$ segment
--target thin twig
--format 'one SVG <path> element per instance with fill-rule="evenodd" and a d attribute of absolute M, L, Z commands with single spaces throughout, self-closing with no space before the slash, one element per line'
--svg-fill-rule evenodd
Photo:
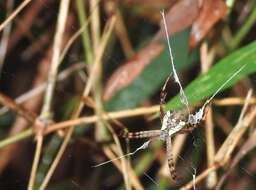
<path fill-rule="evenodd" d="M 62 41 L 66 22 L 67 18 L 69 4 L 70 0 L 62 0 L 60 4 L 60 11 L 58 17 L 56 32 L 55 37 L 54 35 L 53 52 L 51 63 L 48 80 L 47 83 L 47 87 L 44 99 L 44 102 L 42 110 L 40 117 L 44 118 L 45 116 L 49 115 L 49 113 L 51 109 L 52 100 L 56 83 L 57 77 L 58 68 L 60 64 L 60 57 Z"/>
<path fill-rule="evenodd" d="M 248 17 L 245 22 L 240 28 L 239 30 L 231 40 L 228 44 L 229 48 L 231 51 L 237 48 L 241 42 L 254 25 L 256 20 L 256 6 L 255 4 L 251 14 Z"/>
<path fill-rule="evenodd" d="M 119 5 L 117 1 L 107 1 L 106 4 L 105 9 L 108 15 L 111 16 L 114 14 L 116 15 L 117 19 L 116 27 L 115 28 L 115 32 L 119 40 L 126 58 L 129 58 L 136 54 L 135 53 L 132 46 L 131 42 L 129 38 L 128 32 L 124 21 L 123 16 L 120 10 Z"/>
<path fill-rule="evenodd" d="M 256 131 L 254 128 L 254 130 L 247 141 L 246 141 L 235 156 L 230 165 L 228 169 L 221 178 L 218 183 L 215 190 L 220 190 L 221 188 L 221 187 L 226 179 L 230 174 L 234 168 L 239 162 L 241 159 L 245 157 L 248 153 L 254 149 L 256 145 L 256 140 L 255 142 L 256 136 Z"/>
<path fill-rule="evenodd" d="M 108 120 L 126 118 L 138 116 L 143 115 L 147 115 L 154 114 L 159 112 L 159 105 L 153 105 L 155 106 L 148 107 L 144 107 L 132 109 L 106 113 L 106 116 L 103 116 L 104 120 Z M 46 129 L 45 134 L 48 134 L 56 131 L 57 130 L 67 128 L 73 125 L 88 124 L 94 123 L 98 120 L 97 116 L 94 115 L 92 116 L 83 117 L 76 119 L 60 122 L 55 124 L 51 124 L 47 130 Z M 0 142 L 0 148 L 19 141 L 29 137 L 33 134 L 31 129 L 29 129 L 24 131 L 17 134 L 17 139 L 16 136 L 15 136 L 7 138 L 1 141 Z M 238 97 L 233 97 L 235 98 L 228 98 L 216 100 L 215 99 L 213 103 L 218 106 L 224 106 L 243 105 L 246 99 Z M 255 98 L 251 98 L 248 102 L 250 104 L 256 104 L 256 100 Z"/>
<path fill-rule="evenodd" d="M 123 157 L 121 159 L 121 168 L 122 168 L 121 172 L 123 176 L 125 184 L 126 189 L 129 190 L 131 189 L 131 185 L 129 177 L 131 176 L 131 173 L 127 173 L 129 165 L 127 160 Z M 113 138 L 116 145 L 116 152 L 118 156 L 120 156 L 124 155 L 119 139 L 115 132 L 112 128 L 112 126 L 108 123 L 104 121 L 103 120 L 104 124 L 104 128 L 106 126 L 111 133 Z M 140 184 L 139 180 L 136 175 L 132 177 L 135 177 L 137 182 L 138 183 Z"/>
<path fill-rule="evenodd" d="M 117 160 L 114 159 L 117 157 L 110 148 L 103 148 L 103 150 L 105 154 L 109 159 L 113 160 L 113 164 L 118 168 L 118 170 L 122 172 L 122 170 L 121 163 Z M 144 189 L 138 180 L 136 175 L 132 169 L 133 168 L 128 167 L 128 171 L 126 171 L 130 174 L 131 180 L 130 178 L 132 185 L 133 183 L 133 187 L 138 190 L 142 190 Z"/>
<path fill-rule="evenodd" d="M 6 28 L 6 24 L 7 26 L 17 15 L 22 9 L 28 5 L 28 3 L 31 3 L 29 2 L 33 0 L 24 0 L 15 10 L 4 22 L 0 24 L 0 32 L 2 31 L 5 26 Z"/>
<path fill-rule="evenodd" d="M 102 65 L 103 61 L 99 61 L 98 67 L 96 72 L 98 73 L 96 78 L 95 79 L 93 87 L 93 97 L 95 101 L 95 104 L 94 109 L 96 114 L 99 118 L 99 119 L 96 123 L 95 131 L 96 140 L 103 140 L 103 142 L 105 138 L 108 138 L 106 129 L 108 129 L 111 133 L 116 145 L 119 155 L 123 155 L 122 147 L 118 138 L 111 126 L 107 121 L 103 120 L 101 116 L 104 111 L 104 108 L 102 98 L 102 70 L 103 66 Z M 100 31 L 99 4 L 95 2 L 98 0 L 96 0 L 90 2 L 91 7 L 92 7 L 97 4 L 96 11 L 96 13 L 91 13 L 93 20 L 94 18 L 92 25 L 92 33 L 94 49 L 94 59 L 99 56 L 98 53 L 99 37 Z M 124 157 L 121 159 L 122 173 L 126 189 L 129 190 L 131 189 L 131 186 L 127 171 L 128 164 Z M 103 31 L 103 35 L 102 39 L 104 39 L 104 35 L 105 35 L 107 31 Z M 107 28 L 104 29 L 108 30 Z"/>
<path fill-rule="evenodd" d="M 43 120 L 49 120 L 49 116 L 51 111 L 51 107 L 55 86 L 56 84 L 58 68 L 60 63 L 60 54 L 62 42 L 65 26 L 67 19 L 68 11 L 70 0 L 62 0 L 60 3 L 59 13 L 58 18 L 57 24 L 56 33 L 54 37 L 53 49 L 53 53 L 51 63 L 49 74 L 48 82 L 47 83 L 46 92 L 44 98 L 44 102 L 40 117 Z M 28 190 L 33 190 L 34 188 L 34 183 L 39 161 L 43 143 L 43 133 L 42 133 L 45 127 L 40 125 L 38 128 L 36 124 L 35 126 L 36 130 L 37 143 L 36 150 L 34 158 L 31 172 L 29 181 Z"/>
<path fill-rule="evenodd" d="M 65 135 L 63 142 L 50 168 L 39 189 L 40 190 L 44 190 L 49 182 L 49 181 L 59 162 L 64 152 L 73 133 L 74 129 L 74 125 L 71 125 L 69 129 Z M 102 57 L 108 40 L 113 28 L 115 21 L 115 20 L 113 17 L 107 24 L 108 30 L 107 35 L 106 33 L 105 39 L 102 40 L 99 50 L 101 56 L 97 57 L 95 61 L 92 69 L 86 86 L 83 93 L 83 96 L 88 96 L 89 93 L 91 88 L 91 84 L 94 80 L 94 75 L 96 75 L 95 71 L 97 71 L 97 67 L 95 70 L 95 66 L 96 68 L 99 61 L 100 61 Z M 72 117 L 73 118 L 78 118 L 84 106 L 84 103 L 82 102 L 81 101 L 77 108 Z"/>
<path fill-rule="evenodd" d="M 242 136 L 248 127 L 256 113 L 256 109 L 255 109 L 250 112 L 245 116 L 244 117 L 245 110 L 247 110 L 249 104 L 246 102 L 243 108 L 238 121 L 236 125 L 231 132 L 222 145 L 215 157 L 215 162 L 221 163 L 220 162 L 226 163 L 229 159 L 234 149 Z M 246 98 L 248 100 L 251 98 L 252 94 L 252 90 L 249 90 L 249 91 Z"/>
<path fill-rule="evenodd" d="M 36 151 L 34 157 L 34 159 L 31 171 L 29 185 L 28 183 L 28 188 L 26 189 L 31 190 L 33 190 L 37 169 L 39 163 L 40 157 L 41 152 L 43 143 L 43 136 L 39 136 L 37 139 L 36 147 Z"/>
<path fill-rule="evenodd" d="M 63 49 L 63 50 L 60 56 L 60 62 L 62 62 L 69 49 L 76 39 L 86 30 L 89 23 L 90 23 L 91 17 L 88 17 L 88 18 L 83 24 L 77 32 L 73 34 Z"/>
<path fill-rule="evenodd" d="M 0 44 L 0 75 L 3 67 L 3 66 L 6 55 L 8 45 L 9 37 L 11 30 L 12 26 L 12 22 L 11 22 L 5 27 L 4 28 Z M 7 11 L 6 10 L 6 14 L 8 17 L 13 9 L 14 4 L 14 0 L 8 0 L 7 3 L 6 7 Z"/>
<path fill-rule="evenodd" d="M 205 121 L 205 131 L 206 139 L 207 157 L 207 161 L 208 167 L 212 165 L 214 162 L 215 147 L 214 136 L 214 132 L 213 115 L 211 105 L 209 105 L 208 110 Z M 208 61 L 208 47 L 206 43 L 203 43 L 200 49 L 201 61 L 201 67 L 202 73 L 206 73 L 209 69 L 212 64 L 213 63 Z M 217 174 L 214 170 L 207 178 L 206 183 L 206 187 L 210 189 L 211 189 L 216 185 L 217 181 Z"/>
<path fill-rule="evenodd" d="M 152 106 L 154 107 L 146 108 L 138 108 L 130 110 L 119 111 L 115 112 L 110 112 L 102 115 L 102 117 L 104 120 L 108 120 L 124 118 L 132 117 L 141 115 L 145 115 L 154 113 L 159 112 L 159 106 Z M 84 117 L 67 121 L 62 122 L 51 125 L 46 129 L 45 134 L 51 133 L 57 130 L 66 128 L 74 125 L 87 124 L 94 123 L 99 119 L 98 116 L 94 115 L 92 116 Z"/>
<path fill-rule="evenodd" d="M 229 160 L 232 153 L 240 138 L 241 138 L 245 131 L 251 123 L 256 116 L 256 107 L 254 106 L 252 110 L 247 114 L 243 117 L 243 119 L 239 121 L 233 129 L 229 136 L 226 139 L 219 150 L 218 151 L 215 157 L 215 161 L 213 165 L 209 167 L 202 173 L 198 176 L 196 177 L 195 181 L 191 181 L 181 188 L 181 190 L 187 190 L 192 188 L 195 182 L 196 184 L 199 182 L 209 175 L 212 171 L 216 170 L 221 167 L 225 165 Z M 251 92 L 249 91 L 246 99 L 248 101 L 251 95 Z M 248 105 L 248 104 L 244 106 L 245 107 L 249 106 Z"/>
<path fill-rule="evenodd" d="M 1 149 L 7 146 L 18 142 L 32 136 L 33 135 L 34 135 L 32 128 L 25 130 L 19 133 L 4 139 L 5 140 L 1 140 L 0 143 L 0 149 Z"/>
<path fill-rule="evenodd" d="M 144 107 L 114 112 L 110 112 L 106 113 L 106 116 L 103 116 L 104 120 L 108 120 L 126 118 L 138 116 L 143 115 L 148 115 L 155 114 L 159 112 L 159 105 L 154 105 L 150 107 Z M 46 129 L 45 134 L 53 133 L 54 132 L 60 129 L 64 129 L 69 127 L 73 125 L 88 124 L 94 123 L 98 120 L 98 116 L 92 115 L 94 116 L 88 116 L 61 122 L 54 124 L 49 125 L 48 129 Z M 213 100 L 213 104 L 217 106 L 226 106 L 243 105 L 245 101 L 245 99 L 244 98 L 236 97 L 233 97 L 229 98 L 221 99 L 217 100 Z M 17 139 L 15 136 L 7 138 L 1 141 L 0 142 L 0 148 L 19 141 L 29 137 L 33 134 L 32 130 L 28 129 L 18 134 Z M 256 100 L 255 98 L 251 98 L 248 102 L 250 104 L 256 104 Z"/>
<path fill-rule="evenodd" d="M 31 132 L 32 132 L 32 129 L 27 130 L 30 131 L 29 133 L 24 129 L 31 126 L 31 122 L 29 122 L 22 117 L 18 116 L 13 124 L 10 128 L 10 131 L 8 135 L 10 137 L 12 141 L 16 140 L 16 136 L 17 134 L 17 139 L 21 139 L 23 138 Z M 43 82 L 47 79 L 46 73 L 49 68 L 49 62 L 51 55 L 51 48 L 49 48 L 46 52 L 46 56 L 40 61 L 36 77 L 33 81 L 33 87 L 37 86 Z M 17 151 L 16 151 L 20 146 L 20 144 L 13 144 L 10 146 L 8 146 L 1 150 L 1 158 L 3 158 L 4 159 L 0 159 L 0 174 L 6 166 L 15 156 Z M 31 112 L 37 113 L 42 101 L 42 97 L 43 96 L 39 95 L 32 100 L 30 100 L 23 104 L 23 107 L 30 111 Z M 22 131 L 25 130 L 24 132 Z M 8 141 L 9 137 L 7 140 Z"/>
<path fill-rule="evenodd" d="M 135 189 L 141 189 L 142 187 L 138 178 L 135 174 L 132 168 L 131 167 L 129 158 L 126 160 L 123 155 L 124 155 L 121 145 L 117 136 L 115 132 L 112 128 L 110 124 L 105 120 L 103 120 L 105 125 L 108 128 L 112 135 L 113 139 L 114 139 L 118 150 L 115 151 L 117 155 L 117 156 L 111 158 L 109 159 L 111 160 L 115 159 L 117 157 L 121 158 L 122 172 L 124 178 L 126 189 L 131 189 L 131 185 L 130 184 L 131 182 Z M 113 123 L 124 130 L 128 131 L 127 130 L 127 129 L 121 122 L 116 119 L 112 119 Z M 87 101 L 91 101 L 90 105 L 91 104 L 94 109 L 95 105 L 95 102 L 88 97 Z M 110 149 L 112 148 L 105 147 L 107 148 L 103 148 L 103 150 Z M 131 179 L 133 180 L 130 180 Z"/>
<path fill-rule="evenodd" d="M 125 118 L 143 115 L 147 115 L 159 112 L 159 105 L 155 105 L 157 106 L 148 107 L 144 107 L 133 109 L 107 113 L 103 115 L 104 120 L 111 120 Z M 53 133 L 57 130 L 67 128 L 73 125 L 79 126 L 77 125 L 82 124 L 88 124 L 95 123 L 98 119 L 99 118 L 95 115 L 91 116 L 89 116 L 71 120 L 58 123 L 49 125 L 45 132 L 45 134 Z M 29 137 L 33 135 L 34 134 L 31 128 L 26 130 L 21 132 L 14 136 L 5 139 L 1 141 L 0 142 L 0 148 L 2 148 L 8 145 L 19 141 Z"/>
<path fill-rule="evenodd" d="M 15 111 L 17 113 L 22 116 L 26 119 L 31 123 L 33 123 L 36 118 L 36 115 L 32 112 L 31 112 L 19 105 L 17 103 L 7 96 L 1 93 L 0 94 L 0 102 L 4 105 L 10 109 Z"/>
<path fill-rule="evenodd" d="M 217 106 L 231 106 L 240 105 L 244 105 L 245 101 L 245 98 L 237 97 L 228 97 L 230 98 L 218 99 L 213 100 L 213 104 Z M 256 98 L 254 97 L 253 97 L 247 102 L 250 104 L 256 104 Z"/>
<path fill-rule="evenodd" d="M 91 31 L 92 37 L 92 41 L 94 56 L 96 56 L 96 52 L 98 51 L 100 40 L 100 17 L 99 4 L 98 0 L 92 0 L 89 2 L 90 6 L 91 13 L 92 19 Z"/>
<path fill-rule="evenodd" d="M 82 33 L 82 41 L 84 52 L 85 59 L 87 64 L 92 64 L 93 57 L 91 45 L 91 41 L 89 33 L 88 28 L 86 25 Z M 86 4 L 87 5 L 84 1 L 85 0 L 76 0 L 76 4 L 78 15 L 79 21 L 81 26 L 85 25 L 86 22 L 88 22 L 89 18 L 86 18 L 87 14 L 86 12 L 87 10 Z M 91 18 L 91 15 L 90 16 Z"/>

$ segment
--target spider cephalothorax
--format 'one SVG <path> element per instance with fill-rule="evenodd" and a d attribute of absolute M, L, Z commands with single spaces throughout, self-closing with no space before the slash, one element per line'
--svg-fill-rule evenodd
<path fill-rule="evenodd" d="M 164 140 L 169 136 L 172 136 L 177 132 L 181 130 L 186 124 L 186 122 L 182 116 L 181 118 L 179 112 L 175 111 L 167 111 L 164 116 L 162 120 L 161 134 L 160 137 L 163 141 Z"/>

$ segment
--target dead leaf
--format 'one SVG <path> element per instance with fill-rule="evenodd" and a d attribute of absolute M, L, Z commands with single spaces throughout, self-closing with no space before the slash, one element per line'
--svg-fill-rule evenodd
<path fill-rule="evenodd" d="M 171 4 L 175 3 L 175 0 L 157 0 L 159 1 L 151 0 L 122 0 L 124 1 L 119 1 L 122 2 L 124 5 L 129 6 L 137 6 L 137 9 L 139 6 L 139 8 L 143 7 L 143 8 L 147 7 L 158 8 Z"/>
<path fill-rule="evenodd" d="M 206 35 L 210 30 L 218 21 L 226 16 L 227 10 L 226 4 L 221 0 L 204 0 L 202 9 L 199 14 L 199 16 L 194 23 L 193 22 L 192 29 L 190 35 L 190 40 L 189 45 L 190 49 L 193 49 Z"/>
<path fill-rule="evenodd" d="M 103 99 L 106 101 L 113 97 L 114 95 L 122 89 L 127 86 L 143 71 L 144 67 L 150 63 L 152 59 L 153 59 L 163 51 L 164 47 L 164 46 L 160 44 L 153 43 L 140 50 L 132 59 L 121 66 L 115 71 L 106 83 L 103 95 Z"/>
<path fill-rule="evenodd" d="M 193 24 L 193 23 L 198 16 L 199 14 L 200 7 L 201 5 L 200 0 L 181 0 L 176 3 L 168 12 L 165 16 L 169 35 L 172 35 L 178 32 L 183 30 Z M 160 28 L 154 39 L 155 40 L 157 41 L 165 38 L 164 28 L 163 21 L 161 21 L 160 26 Z"/>
<path fill-rule="evenodd" d="M 161 22 L 159 31 L 155 36 L 151 43 L 146 47 L 138 52 L 132 59 L 120 67 L 115 71 L 107 82 L 104 91 L 103 99 L 106 101 L 113 97 L 115 94 L 127 86 L 134 81 L 143 70 L 147 64 L 149 64 L 151 60 L 161 53 L 164 47 L 162 45 L 158 44 L 160 39 L 165 39 L 164 32 L 164 27 L 163 22 Z M 176 33 L 184 29 L 192 24 L 198 15 L 200 8 L 201 4 L 201 0 L 181 0 L 176 3 L 170 10 L 166 15 L 166 19 L 169 35 Z"/>

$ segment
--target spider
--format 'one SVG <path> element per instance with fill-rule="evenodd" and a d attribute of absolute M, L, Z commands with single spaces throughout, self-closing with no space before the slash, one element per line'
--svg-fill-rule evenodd
<path fill-rule="evenodd" d="M 166 102 L 167 91 L 166 87 L 169 82 L 171 77 L 168 77 L 161 91 L 160 96 L 160 117 L 162 125 L 160 130 L 153 130 L 133 132 L 123 133 L 123 137 L 131 139 L 149 138 L 149 142 L 152 140 L 157 138 L 161 140 L 166 142 L 166 152 L 167 160 L 170 172 L 170 174 L 173 180 L 177 181 L 178 178 L 176 173 L 174 160 L 173 155 L 171 149 L 171 139 L 174 135 L 179 134 L 190 132 L 195 128 L 199 126 L 198 125 L 202 120 L 203 119 L 206 112 L 204 108 L 200 113 L 200 111 L 195 113 L 194 115 L 192 114 L 187 115 L 184 111 L 185 110 L 177 110 L 169 111 L 165 112 L 163 107 Z M 199 117 L 201 118 L 196 118 L 198 113 L 203 114 Z"/>
<path fill-rule="evenodd" d="M 161 12 L 164 22 L 165 32 L 168 44 L 169 52 L 171 61 L 172 71 L 173 72 L 166 80 L 161 90 L 160 95 L 160 117 L 162 125 L 160 130 L 153 130 L 133 132 L 129 132 L 123 133 L 123 137 L 131 139 L 149 138 L 150 139 L 132 153 L 129 154 L 132 155 L 139 150 L 147 148 L 150 142 L 154 139 L 159 139 L 166 142 L 166 153 L 170 174 L 173 180 L 177 181 L 178 178 L 176 172 L 175 168 L 175 164 L 171 148 L 171 138 L 176 135 L 179 134 L 190 132 L 194 129 L 197 128 L 204 118 L 206 114 L 207 110 L 207 106 L 209 105 L 211 101 L 222 88 L 242 70 L 246 65 L 245 65 L 240 68 L 226 81 L 221 85 L 218 89 L 210 98 L 206 100 L 202 107 L 196 112 L 193 114 L 191 114 L 188 106 L 188 101 L 186 96 L 184 92 L 177 74 L 174 65 L 172 53 L 170 43 L 168 37 L 168 33 L 165 19 L 164 12 Z M 181 103 L 185 105 L 187 110 L 174 110 L 165 112 L 163 108 L 166 102 L 167 90 L 167 85 L 171 80 L 172 74 L 175 81 L 179 86 L 180 92 L 179 94 Z"/>
<path fill-rule="evenodd" d="M 166 145 L 166 150 L 167 158 L 170 174 L 173 180 L 177 181 L 178 179 L 175 168 L 175 163 L 173 157 L 172 150 L 171 138 L 176 135 L 179 134 L 190 132 L 196 128 L 197 128 L 204 118 L 208 110 L 206 109 L 213 99 L 224 87 L 228 83 L 239 73 L 245 68 L 246 64 L 241 67 L 226 80 L 216 91 L 210 98 L 206 100 L 202 107 L 194 113 L 190 113 L 189 107 L 188 100 L 183 90 L 182 86 L 175 69 L 173 59 L 170 43 L 168 37 L 168 33 L 165 18 L 164 12 L 161 12 L 163 18 L 166 37 L 167 39 L 169 52 L 171 63 L 172 68 L 172 72 L 166 80 L 161 90 L 160 95 L 160 117 L 162 125 L 160 130 L 153 130 L 133 132 L 128 132 L 124 131 L 120 134 L 125 138 L 133 139 L 148 138 L 149 140 L 145 142 L 138 148 L 134 151 L 129 153 L 105 162 L 98 164 L 92 167 L 98 167 L 119 159 L 129 156 L 131 156 L 138 152 L 139 150 L 146 149 L 151 141 L 155 139 L 159 139 L 165 141 Z M 179 88 L 179 95 L 181 103 L 186 106 L 186 110 L 171 110 L 165 112 L 163 108 L 166 102 L 167 90 L 167 85 L 171 80 L 172 75 L 174 79 L 174 82 L 178 84 Z"/>

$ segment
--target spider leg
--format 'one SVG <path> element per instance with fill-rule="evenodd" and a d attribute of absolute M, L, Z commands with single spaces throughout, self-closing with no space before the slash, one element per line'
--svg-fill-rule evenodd
<path fill-rule="evenodd" d="M 144 138 L 148 138 L 157 137 L 161 135 L 161 130 L 148 130 L 150 131 L 145 131 L 131 132 L 125 133 L 122 135 L 124 138 L 135 139 Z"/>
<path fill-rule="evenodd" d="M 178 84 L 179 88 L 179 94 L 181 103 L 185 105 L 187 109 L 188 114 L 190 115 L 190 111 L 188 105 L 188 100 L 186 96 L 182 86 L 179 78 L 176 71 L 173 58 L 172 51 L 169 38 L 167 26 L 166 22 L 165 15 L 164 11 L 162 12 L 161 13 L 163 20 L 164 28 L 165 30 L 165 34 L 168 46 L 169 52 L 171 63 L 172 70 L 173 74 L 174 82 Z"/>
<path fill-rule="evenodd" d="M 208 103 L 206 100 L 206 102 L 199 110 L 194 113 L 189 115 L 188 119 L 187 124 L 190 125 L 194 126 L 199 124 L 204 120 L 205 116 L 207 113 L 209 106 L 208 108 Z"/>
<path fill-rule="evenodd" d="M 171 79 L 171 75 L 169 75 L 169 76 L 166 80 L 161 90 L 160 95 L 160 115 L 161 121 L 162 121 L 165 114 L 164 109 L 164 105 L 166 102 L 167 90 L 166 88 L 168 83 L 169 83 Z"/>
<path fill-rule="evenodd" d="M 211 102 L 214 97 L 219 93 L 221 89 L 223 89 L 228 82 L 234 78 L 237 74 L 241 72 L 241 71 L 246 65 L 246 64 L 241 67 L 234 73 L 233 72 L 232 76 L 227 79 L 217 90 L 211 97 L 207 99 L 203 105 L 198 111 L 193 114 L 189 114 L 189 116 L 188 123 L 194 125 L 199 124 L 204 118 L 208 110 L 206 109 L 210 107 L 208 106 Z"/>
<path fill-rule="evenodd" d="M 191 132 L 195 129 L 201 126 L 197 124 L 198 125 L 189 125 L 185 127 L 178 132 L 178 134 L 182 134 Z"/>
<path fill-rule="evenodd" d="M 166 148 L 167 160 L 168 164 L 171 177 L 174 181 L 177 181 L 178 179 L 176 172 L 174 159 L 173 156 L 171 148 L 172 148 L 171 145 L 171 138 L 172 137 L 168 136 L 166 138 Z"/>

